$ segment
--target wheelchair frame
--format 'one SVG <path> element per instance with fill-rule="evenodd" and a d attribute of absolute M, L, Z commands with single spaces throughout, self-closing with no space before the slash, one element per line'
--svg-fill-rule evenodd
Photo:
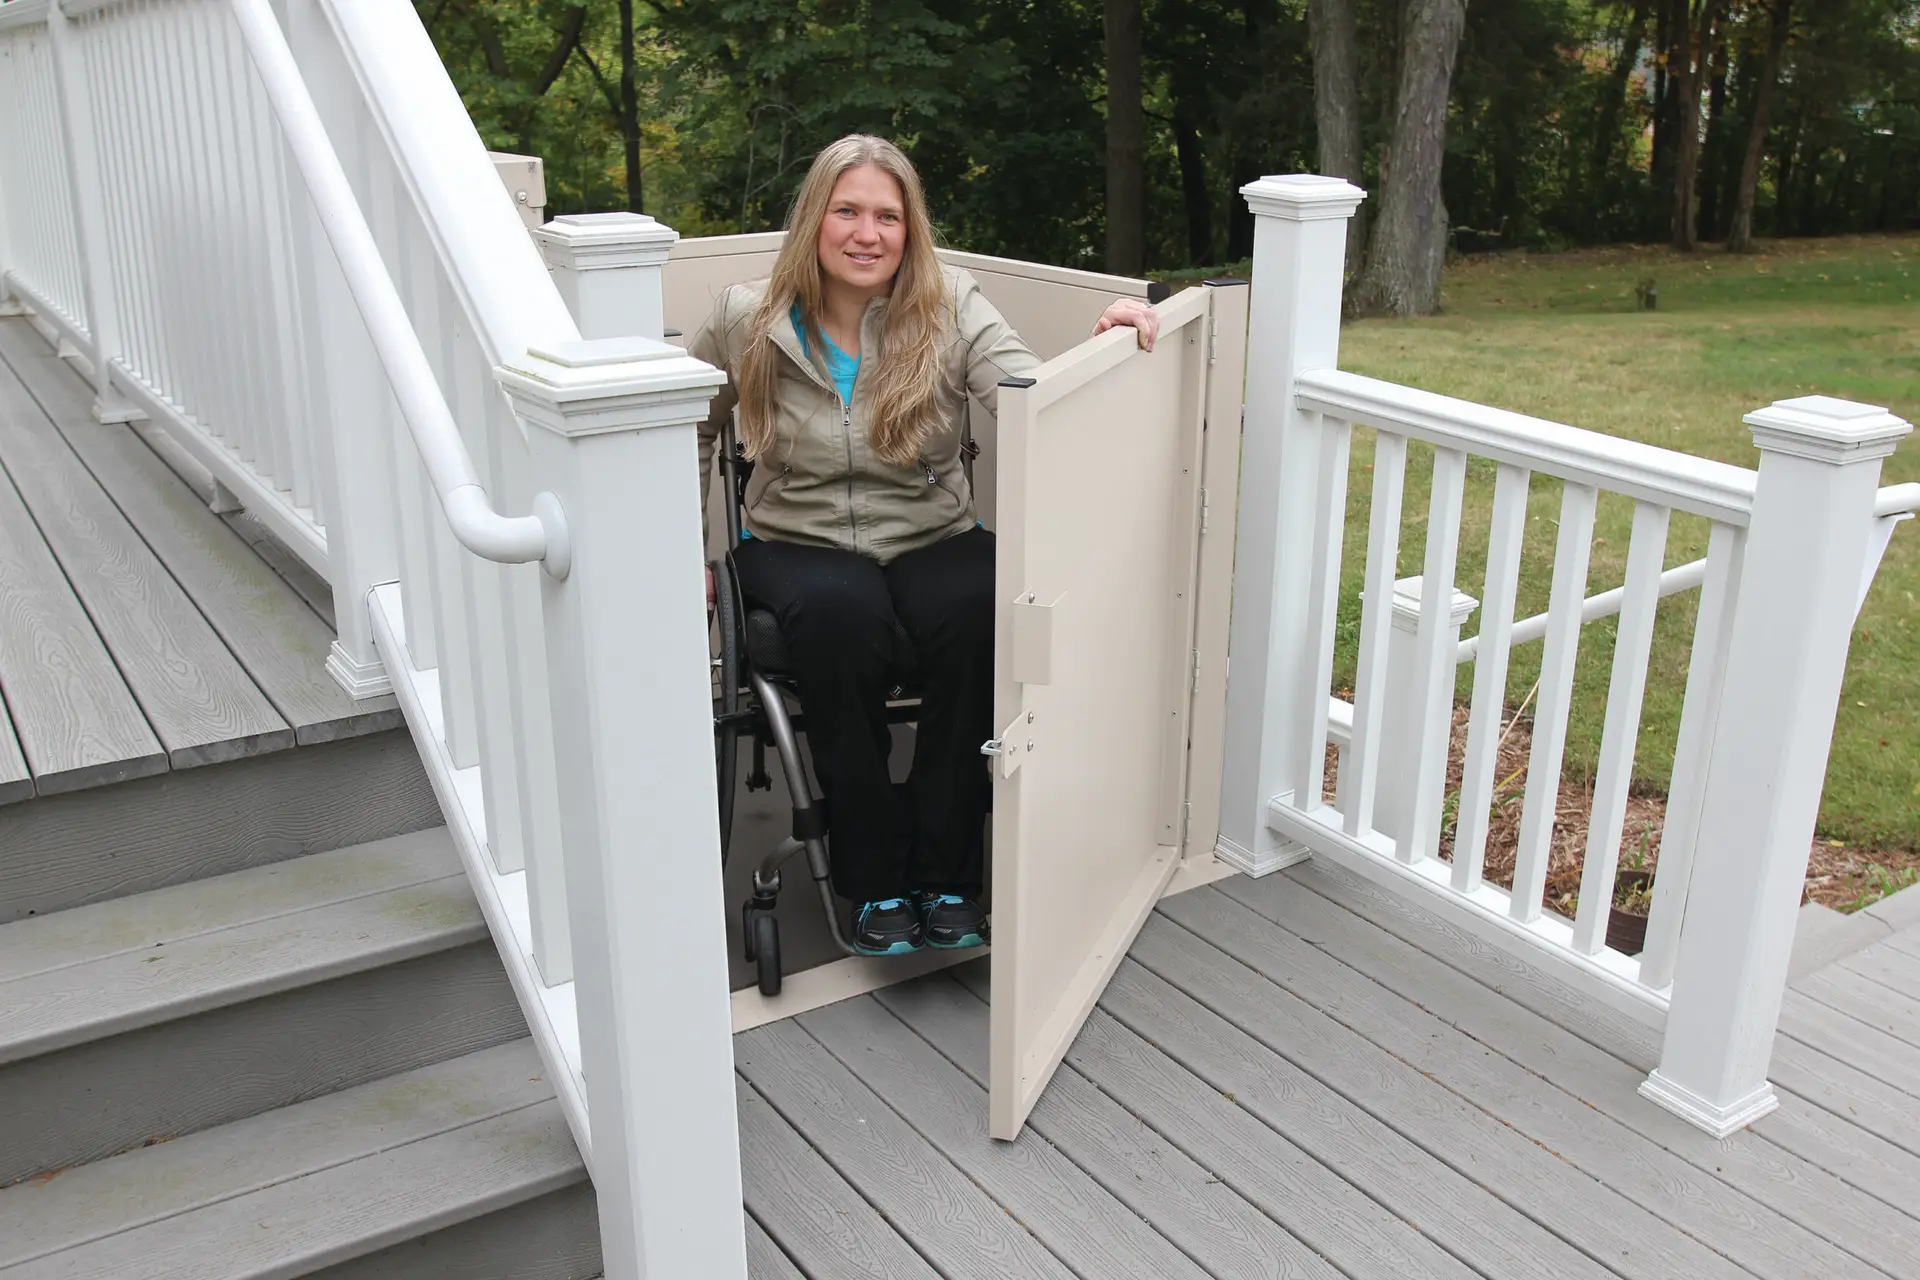
<path fill-rule="evenodd" d="M 835 945 L 847 956 L 861 955 L 846 936 L 837 899 L 831 887 L 825 802 L 816 797 L 796 736 L 804 727 L 804 711 L 788 708 L 788 697 L 798 698 L 785 679 L 754 670 L 744 641 L 747 612 L 732 555 L 741 542 L 744 492 L 754 464 L 742 456 L 730 421 L 724 428 L 719 442 L 727 505 L 727 551 L 708 566 L 714 571 L 716 619 L 721 636 L 721 655 L 713 661 L 719 686 L 714 719 L 719 818 L 723 867 L 731 841 L 740 737 L 752 734 L 753 766 L 746 780 L 749 791 L 772 789 L 764 754 L 773 746 L 790 796 L 791 833 L 763 857 L 752 874 L 752 893 L 741 905 L 742 943 L 745 960 L 756 965 L 759 991 L 766 996 L 779 995 L 783 984 L 778 924 L 772 914 L 782 888 L 782 867 L 803 852 Z M 889 725 L 915 722 L 920 700 L 897 688 L 886 709 Z M 962 447 L 970 481 L 977 446 L 969 434 Z"/>

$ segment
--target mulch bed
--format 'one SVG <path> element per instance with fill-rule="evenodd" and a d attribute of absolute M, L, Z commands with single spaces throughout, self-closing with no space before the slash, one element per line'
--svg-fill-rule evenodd
<path fill-rule="evenodd" d="M 1920 879 L 1920 851 L 1852 847 L 1836 840 L 1814 839 L 1803 901 L 1817 902 L 1840 911 L 1853 911 Z M 1484 862 L 1485 880 L 1511 890 L 1526 783 L 1526 766 L 1531 747 L 1532 718 L 1523 716 L 1515 723 L 1509 711 L 1507 733 L 1498 755 L 1495 792 Z M 1594 794 L 1593 779 L 1563 775 L 1551 841 L 1545 901 L 1546 908 L 1571 919 L 1575 913 Z M 1630 789 L 1621 843 L 1620 867 L 1656 871 L 1667 798 L 1637 783 Z M 1446 789 L 1451 796 L 1460 788 L 1468 725 L 1468 708 L 1454 709 Z M 1324 797 L 1331 804 L 1338 755 L 1330 745 L 1327 756 Z M 1450 821 L 1441 834 L 1440 857 L 1451 861 L 1453 828 Z"/>

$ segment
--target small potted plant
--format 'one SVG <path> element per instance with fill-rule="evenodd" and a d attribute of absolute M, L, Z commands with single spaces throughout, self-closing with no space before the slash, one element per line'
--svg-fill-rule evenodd
<path fill-rule="evenodd" d="M 1646 927 L 1652 901 L 1654 873 L 1650 866 L 1655 831 L 1648 826 L 1642 830 L 1636 847 L 1623 855 L 1615 880 L 1606 936 L 1607 946 L 1626 955 L 1638 955 L 1644 947 Z"/>

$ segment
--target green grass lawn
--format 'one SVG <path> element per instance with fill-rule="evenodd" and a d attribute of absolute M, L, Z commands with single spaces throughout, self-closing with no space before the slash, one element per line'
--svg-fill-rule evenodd
<path fill-rule="evenodd" d="M 1912 421 L 1920 414 L 1920 235 L 1768 243 L 1753 257 L 1624 248 L 1466 258 L 1447 269 L 1442 316 L 1404 321 L 1361 321 L 1344 329 L 1340 362 L 1343 369 L 1746 466 L 1758 463 L 1742 414 L 1777 399 L 1817 392 L 1882 405 Z M 1856 625 L 1818 830 L 1827 839 L 1882 850 L 1920 851 L 1920 528 L 1908 524 L 1898 531 Z M 1663 791 L 1670 771 L 1698 592 L 1662 601 L 1635 765 L 1638 784 Z M 1567 772 L 1589 775 L 1598 759 L 1614 635 L 1608 619 L 1582 632 Z M 1336 684 L 1351 681 L 1371 479 L 1372 441 L 1363 431 L 1354 440 Z M 1535 476 L 1518 606 L 1522 618 L 1546 609 L 1560 496 L 1558 483 Z M 1459 585 L 1480 596 L 1494 466 L 1475 459 L 1461 536 Z M 1587 594 L 1621 584 L 1633 503 L 1603 494 Z M 1399 575 L 1420 573 L 1432 451 L 1415 446 L 1409 458 Z M 1675 514 L 1665 560 L 1672 567 L 1705 554 L 1706 521 Z M 1537 679 L 1541 644 L 1514 650 L 1507 703 L 1517 706 Z M 1920 440 L 1911 440 L 1885 464 L 1883 484 L 1920 480 Z M 1634 286 L 1649 275 L 1658 282 L 1658 310 L 1639 311 Z M 1474 668 L 1461 666 L 1457 697 L 1470 696 Z"/>

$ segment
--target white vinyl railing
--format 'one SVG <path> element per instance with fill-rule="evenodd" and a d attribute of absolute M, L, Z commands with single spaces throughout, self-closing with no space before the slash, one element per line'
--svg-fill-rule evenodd
<path fill-rule="evenodd" d="M 1257 218 L 1221 856 L 1256 875 L 1320 855 L 1436 907 L 1492 944 L 1666 1030 L 1662 1062 L 1642 1092 L 1706 1130 L 1728 1133 L 1774 1106 L 1766 1075 L 1852 623 L 1894 524 L 1913 510 L 1920 485 L 1877 489 L 1879 463 L 1912 428 L 1883 409 L 1818 396 L 1785 401 L 1747 415 L 1761 458 L 1752 471 L 1336 370 L 1344 225 L 1363 193 L 1335 178 L 1268 178 L 1245 189 Z M 1627 956 L 1606 945 L 1660 599 L 1700 588 L 1644 950 Z M 1582 625 L 1618 616 L 1574 918 L 1554 914 L 1544 900 L 1556 829 Z M 1514 645 L 1543 641 L 1510 889 L 1486 882 L 1484 864 L 1507 717 L 1508 664 Z M 1558 490 L 1548 611 L 1515 618 L 1531 491 Z M 1603 499 L 1633 504 L 1623 585 L 1587 595 L 1596 516 Z M 1359 563 L 1359 626 L 1351 705 L 1330 698 L 1345 565 Z M 1365 545 L 1345 547 L 1353 428 L 1372 434 Z M 1484 581 L 1459 585 L 1461 527 L 1487 528 Z M 1464 748 L 1450 753 L 1457 664 L 1476 664 Z M 1432 457 L 1425 513 L 1403 510 L 1412 442 Z M 1707 546 L 1705 558 L 1666 569 L 1669 531 L 1677 517 Z M 1403 523 L 1425 540 L 1418 576 L 1399 576 Z M 1338 748 L 1333 797 L 1324 796 L 1327 742 Z M 1457 805 L 1449 857 L 1440 856 L 1449 803 Z M 1460 625 L 1478 609 L 1479 635 L 1462 643 Z"/>
<path fill-rule="evenodd" d="M 328 668 L 355 696 L 398 696 L 561 1104 L 596 1182 L 607 1275 L 745 1276 L 712 753 L 684 747 L 711 737 L 693 437 L 722 374 L 653 338 L 584 341 L 411 7 L 368 0 L 7 0 L 0 20 L 0 309 L 26 314 L 94 381 L 102 421 L 150 418 L 216 477 L 216 502 L 243 504 L 332 584 L 339 633 Z"/>

